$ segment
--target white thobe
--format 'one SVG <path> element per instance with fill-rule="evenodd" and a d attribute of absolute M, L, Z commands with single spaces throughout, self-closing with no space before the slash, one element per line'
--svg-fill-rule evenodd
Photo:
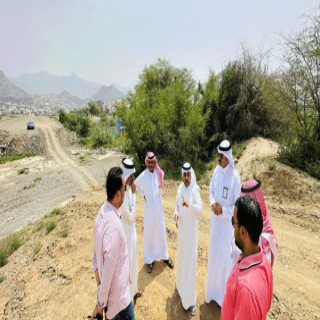
<path fill-rule="evenodd" d="M 183 183 L 178 188 L 175 206 L 175 215 L 179 216 L 178 222 L 177 261 L 177 271 L 176 286 L 181 298 L 182 304 L 185 309 L 187 309 L 192 306 L 196 305 L 196 286 L 197 264 L 198 242 L 198 222 L 197 217 L 202 214 L 202 204 L 200 195 L 199 186 L 195 184 L 193 187 L 186 188 Z M 188 201 L 189 207 L 182 207 L 183 199 L 181 195 Z"/>
<path fill-rule="evenodd" d="M 236 199 L 240 196 L 240 192 L 241 188 L 240 183 L 240 177 L 236 169 L 229 165 L 225 168 L 218 166 L 215 168 L 210 185 L 209 196 L 212 214 L 211 219 L 209 253 L 207 275 L 207 280 L 205 300 L 208 304 L 212 300 L 216 301 L 221 306 L 226 287 L 227 280 L 234 265 L 234 261 L 231 257 L 230 243 L 233 235 L 233 227 L 231 221 L 232 216 Z M 212 210 L 212 205 L 217 202 L 222 206 L 222 215 L 216 216 Z"/>
<path fill-rule="evenodd" d="M 125 193 L 124 201 L 121 207 L 121 220 L 126 237 L 130 270 L 130 277 L 131 283 L 129 283 L 129 288 L 131 297 L 133 301 L 135 295 L 138 291 L 138 286 L 137 282 L 138 278 L 138 252 L 136 230 L 135 224 L 136 206 L 136 194 L 132 192 L 131 186 L 127 185 L 127 190 Z"/>
<path fill-rule="evenodd" d="M 159 187 L 160 187 L 157 171 L 155 169 L 152 173 L 147 169 L 141 173 L 135 182 L 137 189 L 145 198 L 144 222 L 143 237 L 144 259 L 144 263 L 149 264 L 158 259 L 162 259 L 166 260 L 169 258 L 167 246 L 166 231 L 161 200 Z"/>

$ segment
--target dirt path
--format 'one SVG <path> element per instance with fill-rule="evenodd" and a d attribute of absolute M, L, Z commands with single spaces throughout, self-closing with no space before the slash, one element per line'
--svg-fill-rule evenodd
<path fill-rule="evenodd" d="M 94 177 L 93 177 L 89 171 L 79 165 L 79 163 L 75 163 L 64 151 L 54 135 L 52 129 L 47 125 L 40 125 L 40 131 L 44 134 L 48 151 L 49 153 L 61 167 L 61 169 L 68 169 L 74 177 L 78 183 L 80 187 L 83 192 L 88 192 L 101 187 Z"/>
<path fill-rule="evenodd" d="M 20 117 L 0 122 L 0 129 L 9 131 L 11 138 L 23 134 L 41 136 L 46 145 L 47 153 L 43 155 L 7 163 L 0 165 L 0 239 L 9 233 L 20 229 L 30 223 L 34 223 L 55 208 L 59 207 L 72 200 L 74 196 L 97 191 L 102 189 L 105 182 L 105 172 L 112 166 L 119 164 L 120 155 L 116 152 L 111 152 L 99 160 L 95 155 L 87 156 L 84 162 L 79 161 L 79 155 L 86 154 L 88 150 L 83 150 L 77 146 L 73 147 L 66 142 L 62 145 L 61 140 L 66 140 L 69 134 L 59 122 L 46 117 Z M 35 122 L 35 131 L 26 131 L 26 122 L 30 120 Z M 18 171 L 27 167 L 29 173 L 19 175 Z"/>

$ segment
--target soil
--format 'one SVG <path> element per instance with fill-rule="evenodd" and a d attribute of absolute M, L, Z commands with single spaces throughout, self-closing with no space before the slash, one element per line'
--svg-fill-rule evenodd
<path fill-rule="evenodd" d="M 97 287 L 92 270 L 93 227 L 96 216 L 105 199 L 105 192 L 102 187 L 105 172 L 112 166 L 120 163 L 121 155 L 115 153 L 88 156 L 89 159 L 80 164 L 79 157 L 71 154 L 79 152 L 84 155 L 86 151 L 62 147 L 55 135 L 55 125 L 44 123 L 40 127 L 48 145 L 48 156 L 44 158 L 21 160 L 31 162 L 1 165 L 1 203 L 1 226 L 9 224 L 3 217 L 4 202 L 11 206 L 4 215 L 8 216 L 16 214 L 16 220 L 26 220 L 36 209 L 39 218 L 51 210 L 46 206 L 46 201 L 59 198 L 58 202 L 62 200 L 61 194 L 65 194 L 65 199 L 76 193 L 76 197 L 65 206 L 66 214 L 58 218 L 58 227 L 48 234 L 38 232 L 34 233 L 29 241 L 11 256 L 7 265 L 0 269 L 0 276 L 7 278 L 0 285 L 0 319 L 59 319 L 64 318 L 85 319 L 91 314 L 96 302 Z M 274 295 L 268 319 L 320 319 L 320 255 L 319 236 L 320 202 L 319 197 L 320 185 L 319 181 L 276 162 L 275 170 L 269 170 L 269 161 L 275 159 L 278 146 L 273 142 L 259 137 L 247 142 L 247 148 L 236 164 L 243 181 L 254 176 L 261 179 L 272 223 L 279 242 L 279 252 L 273 268 L 274 280 Z M 220 307 L 214 302 L 205 304 L 205 294 L 211 213 L 209 207 L 208 187 L 202 185 L 201 192 L 204 211 L 199 220 L 199 240 L 197 282 L 197 313 L 194 318 L 183 307 L 175 289 L 176 269 L 169 269 L 163 261 L 156 261 L 152 273 L 148 275 L 147 268 L 143 263 L 143 198 L 137 194 L 137 206 L 136 225 L 139 253 L 139 270 L 138 285 L 143 294 L 135 303 L 135 314 L 137 319 L 220 319 Z M 176 263 L 177 234 L 173 216 L 175 197 L 179 182 L 165 181 L 164 185 L 165 197 L 162 202 L 166 227 L 169 254 Z M 29 195 L 18 189 L 28 182 L 20 180 L 38 175 L 44 177 Z M 17 169 L 29 165 L 30 175 L 16 176 Z M 62 228 L 70 228 L 67 238 L 58 237 Z M 40 251 L 34 255 L 32 248 L 39 241 L 42 245 Z M 21 211 L 26 204 L 32 211 Z M 3 201 L 3 193 L 12 201 Z M 10 203 L 15 200 L 16 206 Z"/>

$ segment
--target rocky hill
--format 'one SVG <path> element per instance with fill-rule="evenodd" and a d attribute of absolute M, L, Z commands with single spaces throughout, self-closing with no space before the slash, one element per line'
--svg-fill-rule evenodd
<path fill-rule="evenodd" d="M 20 88 L 11 83 L 7 77 L 5 75 L 1 69 L 0 72 L 0 101 L 4 101 L 21 102 L 27 103 L 32 101 L 32 97 L 31 95 Z"/>
<path fill-rule="evenodd" d="M 95 95 L 91 97 L 91 100 L 102 100 L 106 103 L 108 103 L 114 100 L 117 100 L 122 98 L 123 96 L 124 98 L 125 93 L 118 90 L 114 85 L 109 85 L 111 86 L 102 86 L 99 90 Z"/>

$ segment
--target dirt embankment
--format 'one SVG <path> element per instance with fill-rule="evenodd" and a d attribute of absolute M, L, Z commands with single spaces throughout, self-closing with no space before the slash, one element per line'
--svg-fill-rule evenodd
<path fill-rule="evenodd" d="M 0 284 L 0 318 L 9 319 L 25 318 L 30 319 L 56 319 L 67 318 L 85 319 L 94 309 L 97 288 L 91 268 L 93 241 L 92 227 L 99 208 L 105 200 L 105 194 L 102 189 L 83 196 L 79 196 L 65 207 L 67 213 L 58 219 L 58 227 L 46 236 L 42 230 L 33 234 L 31 240 L 10 257 L 8 264 L 0 269 L 0 276 L 5 276 L 6 280 Z M 265 139 L 254 139 L 247 143 L 247 149 L 236 165 L 243 179 L 251 178 L 253 174 L 262 179 L 266 199 L 274 229 L 279 241 L 279 252 L 274 265 L 274 297 L 268 319 L 320 319 L 320 257 L 319 234 L 320 204 L 319 198 L 320 182 L 277 163 L 274 170 L 269 170 L 269 161 L 275 157 L 277 146 Z M 171 270 L 161 261 L 156 262 L 152 274 L 148 274 L 143 262 L 143 198 L 138 194 L 136 224 L 139 252 L 139 289 L 143 291 L 143 296 L 135 302 L 136 319 L 191 319 L 189 312 L 184 310 L 175 289 L 176 269 Z M 197 315 L 192 319 L 220 319 L 220 307 L 215 303 L 206 304 L 204 300 L 206 280 L 211 213 L 209 209 L 208 188 L 203 186 L 201 193 L 204 211 L 199 220 L 199 241 L 197 283 Z M 169 253 L 176 263 L 177 237 L 176 228 L 172 218 L 176 193 L 179 182 L 165 181 L 164 187 L 165 193 L 163 204 Z M 32 250 L 32 243 L 42 242 L 42 248 L 35 256 Z M 59 231 L 66 227 L 71 228 L 67 238 L 59 238 Z"/>

